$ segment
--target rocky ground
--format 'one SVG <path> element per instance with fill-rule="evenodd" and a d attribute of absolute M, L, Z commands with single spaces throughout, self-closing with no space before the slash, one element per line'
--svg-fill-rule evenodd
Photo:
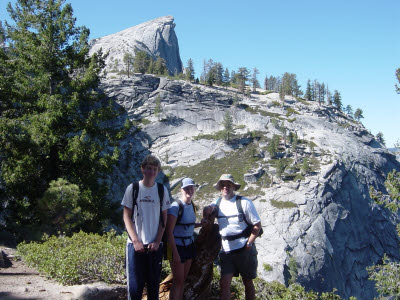
<path fill-rule="evenodd" d="M 27 266 L 23 261 L 16 258 L 16 250 L 12 248 L 8 248 L 0 247 L 0 299 L 4 300 L 31 299 L 66 299 L 70 300 L 75 299 L 126 299 L 125 287 L 121 286 L 110 286 L 103 283 L 97 283 L 86 285 L 68 286 L 64 286 L 52 280 L 47 279 L 34 269 Z"/>

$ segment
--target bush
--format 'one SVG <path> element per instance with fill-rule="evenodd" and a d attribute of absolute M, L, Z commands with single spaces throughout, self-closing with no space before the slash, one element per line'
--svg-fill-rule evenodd
<path fill-rule="evenodd" d="M 287 110 L 286 117 L 288 117 L 292 115 L 293 114 L 299 114 L 299 112 L 298 112 L 294 109 L 290 107 L 288 107 Z"/>
<path fill-rule="evenodd" d="M 296 208 L 297 206 L 296 204 L 290 201 L 286 201 L 270 200 L 271 204 L 273 207 L 281 209 L 286 208 Z"/>
<path fill-rule="evenodd" d="M 126 234 L 118 236 L 114 231 L 101 235 L 81 232 L 75 233 L 72 237 L 60 236 L 45 237 L 44 243 L 31 242 L 33 243 L 22 243 L 17 246 L 18 253 L 26 262 L 29 265 L 36 268 L 39 272 L 44 273 L 48 278 L 52 278 L 66 285 L 79 284 L 98 281 L 103 281 L 107 283 L 117 283 L 122 284 L 126 282 L 125 275 L 125 247 L 127 236 Z"/>

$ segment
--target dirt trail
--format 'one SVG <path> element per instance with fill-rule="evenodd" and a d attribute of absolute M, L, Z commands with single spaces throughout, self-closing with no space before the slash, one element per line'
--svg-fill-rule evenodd
<path fill-rule="evenodd" d="M 34 269 L 29 267 L 22 261 L 15 258 L 16 249 L 0 247 L 0 300 L 36 299 L 54 299 L 67 300 L 78 299 L 121 299 L 121 291 L 125 287 L 117 286 L 113 287 L 102 283 L 97 283 L 88 285 L 64 286 L 53 280 L 50 280 L 41 275 Z"/>

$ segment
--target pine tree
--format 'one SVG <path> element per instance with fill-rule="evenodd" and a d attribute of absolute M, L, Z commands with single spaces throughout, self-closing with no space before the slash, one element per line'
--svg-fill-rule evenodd
<path fill-rule="evenodd" d="M 111 210 L 110 203 L 106 197 L 109 185 L 106 180 L 118 158 L 118 150 L 114 146 L 119 131 L 110 127 L 117 114 L 112 105 L 98 90 L 100 79 L 100 73 L 104 66 L 104 57 L 100 51 L 89 57 L 89 30 L 84 27 L 76 27 L 71 4 L 64 5 L 64 0 L 17 0 L 14 6 L 9 4 L 8 11 L 15 25 L 7 24 L 8 52 L 1 51 L 0 74 L 13 87 L 0 92 L 6 94 L 8 106 L 4 107 L 0 121 L 0 137 L 1 177 L 9 211 L 7 223 L 15 226 L 12 230 L 18 231 L 18 226 L 28 225 L 32 227 L 47 224 L 50 228 L 52 220 L 41 217 L 38 201 L 42 198 L 52 182 L 62 178 L 68 182 L 79 187 L 79 199 L 77 204 L 81 209 L 81 226 L 90 231 L 100 230 L 103 222 L 110 217 Z"/>
<path fill-rule="evenodd" d="M 248 69 L 244 67 L 240 67 L 237 72 L 236 74 L 237 82 L 238 83 L 240 92 L 244 95 L 245 91 L 246 84 L 249 78 L 249 71 Z"/>
<path fill-rule="evenodd" d="M 307 82 L 307 86 L 306 90 L 305 99 L 308 101 L 312 101 L 312 93 L 311 82 L 309 79 Z"/>
<path fill-rule="evenodd" d="M 364 118 L 362 109 L 359 108 L 358 107 L 354 113 L 354 119 L 358 121 L 360 121 L 361 118 Z"/>
<path fill-rule="evenodd" d="M 167 68 L 165 60 L 159 56 L 158 56 L 154 64 L 154 70 L 155 74 L 160 75 L 168 75 L 168 68 Z"/>
<path fill-rule="evenodd" d="M 325 85 L 323 82 L 320 86 L 319 93 L 319 104 L 324 103 L 325 96 L 326 92 Z"/>
<path fill-rule="evenodd" d="M 268 77 L 266 74 L 264 81 L 264 89 L 267 90 L 268 90 L 268 84 L 269 82 Z"/>
<path fill-rule="evenodd" d="M 186 80 L 191 81 L 193 81 L 195 77 L 194 75 L 195 73 L 193 61 L 190 57 L 187 63 L 187 67 L 185 72 L 185 76 Z"/>
<path fill-rule="evenodd" d="M 397 81 L 400 83 L 400 68 L 398 68 L 395 73 Z M 399 95 L 400 93 L 400 88 L 396 83 L 395 88 L 396 91 Z"/>
<path fill-rule="evenodd" d="M 2 21 L 0 21 L 0 47 L 1 49 L 5 41 L 5 32 L 4 28 L 2 24 Z"/>
<path fill-rule="evenodd" d="M 350 117 L 353 117 L 353 109 L 351 105 L 347 105 L 344 110 Z"/>
<path fill-rule="evenodd" d="M 220 86 L 223 85 L 223 81 L 224 71 L 222 63 L 218 63 L 220 62 L 216 63 L 215 63 L 214 67 L 215 71 L 215 84 Z"/>
<path fill-rule="evenodd" d="M 226 68 L 223 74 L 223 83 L 222 83 L 225 87 L 229 86 L 230 80 L 230 73 L 228 69 L 229 68 Z"/>
<path fill-rule="evenodd" d="M 229 143 L 232 136 L 234 132 L 233 125 L 233 120 L 231 115 L 229 111 L 226 111 L 224 115 L 223 123 L 224 127 L 224 138 L 227 143 Z"/>
<path fill-rule="evenodd" d="M 284 88 L 282 83 L 279 90 L 279 97 L 281 101 L 284 101 L 285 97 L 285 93 Z"/>
<path fill-rule="evenodd" d="M 340 110 L 342 110 L 342 101 L 340 93 L 336 90 L 334 91 L 333 100 L 333 104 Z"/>
<path fill-rule="evenodd" d="M 133 65 L 134 72 L 138 73 L 145 74 L 149 67 L 150 62 L 150 58 L 148 54 L 144 51 L 135 50 L 135 56 L 134 60 Z"/>
<path fill-rule="evenodd" d="M 255 92 L 256 92 L 256 88 L 259 88 L 260 86 L 260 84 L 257 78 L 258 73 L 259 75 L 259 71 L 256 67 L 255 69 L 254 67 L 251 81 L 252 85 L 252 91 Z"/>
<path fill-rule="evenodd" d="M 380 143 L 384 145 L 385 145 L 385 140 L 382 132 L 378 132 L 378 134 L 376 136 L 376 140 Z"/>
<path fill-rule="evenodd" d="M 130 53 L 128 52 L 124 54 L 123 59 L 128 78 L 130 77 L 130 73 L 133 67 L 133 55 Z"/>
<path fill-rule="evenodd" d="M 160 115 L 162 111 L 161 104 L 161 99 L 160 95 L 157 95 L 155 102 L 155 108 L 154 112 L 158 119 L 159 121 L 160 119 Z"/>

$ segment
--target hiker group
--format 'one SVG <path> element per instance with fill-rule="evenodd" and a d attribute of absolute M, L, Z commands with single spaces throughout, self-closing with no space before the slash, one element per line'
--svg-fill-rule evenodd
<path fill-rule="evenodd" d="M 173 277 L 173 281 L 168 299 L 183 299 L 184 284 L 189 272 L 192 262 L 196 255 L 194 239 L 194 228 L 206 225 L 208 221 L 204 219 L 196 224 L 196 213 L 193 200 L 195 193 L 195 182 L 190 178 L 183 178 L 181 185 L 181 199 L 171 202 L 168 191 L 162 184 L 154 182 L 161 168 L 161 163 L 154 155 L 148 155 L 141 164 L 142 180 L 131 184 L 127 187 L 122 201 L 123 209 L 123 218 L 128 235 L 128 240 L 126 250 L 126 264 L 128 299 L 141 299 L 145 284 L 147 288 L 147 299 L 159 299 L 159 288 L 163 254 L 163 247 L 167 246 L 161 241 L 165 230 L 172 257 L 170 261 Z M 220 193 L 220 197 L 210 204 L 218 208 L 217 220 L 222 241 L 222 247 L 219 257 L 221 271 L 220 288 L 220 299 L 230 299 L 230 289 L 232 277 L 241 275 L 245 289 L 246 299 L 255 299 L 255 291 L 253 280 L 257 275 L 257 253 L 255 241 L 261 230 L 261 221 L 252 201 L 235 193 L 240 187 L 231 174 L 223 174 L 214 186 Z"/>

